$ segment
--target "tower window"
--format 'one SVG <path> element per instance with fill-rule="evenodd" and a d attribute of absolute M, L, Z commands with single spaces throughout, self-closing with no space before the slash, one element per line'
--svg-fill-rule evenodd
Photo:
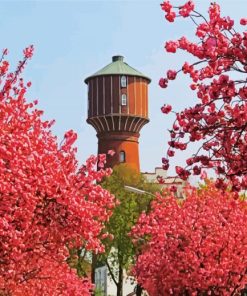
<path fill-rule="evenodd" d="M 90 95 L 89 88 L 89 82 L 87 86 L 88 98 L 88 112 L 89 114 L 90 104 L 90 98 L 89 93 Z"/>
<path fill-rule="evenodd" d="M 126 158 L 125 151 L 120 151 L 119 156 L 119 162 L 122 163 L 126 162 Z"/>
<path fill-rule="evenodd" d="M 121 76 L 121 87 L 126 87 L 127 85 L 127 80 L 126 76 Z"/>
<path fill-rule="evenodd" d="M 122 106 L 126 106 L 127 104 L 127 95 L 126 94 L 122 94 L 121 97 L 121 104 Z"/>

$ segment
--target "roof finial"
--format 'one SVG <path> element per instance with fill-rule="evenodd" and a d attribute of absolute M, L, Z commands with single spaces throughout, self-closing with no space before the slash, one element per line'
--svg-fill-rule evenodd
<path fill-rule="evenodd" d="M 124 57 L 120 55 L 116 55 L 112 57 L 112 62 L 121 61 L 123 61 Z"/>

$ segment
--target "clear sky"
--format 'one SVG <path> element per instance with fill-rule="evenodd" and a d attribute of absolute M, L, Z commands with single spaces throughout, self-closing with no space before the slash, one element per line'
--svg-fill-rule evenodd
<path fill-rule="evenodd" d="M 35 53 L 33 58 L 29 63 L 25 72 L 25 78 L 32 81 L 32 86 L 27 96 L 30 100 L 38 98 L 40 108 L 45 111 L 45 118 L 57 120 L 53 131 L 60 139 L 66 130 L 73 129 L 78 133 L 78 158 L 82 163 L 89 155 L 97 153 L 97 140 L 95 130 L 86 123 L 87 97 L 86 86 L 83 81 L 87 77 L 111 62 L 111 56 L 118 54 L 123 55 L 127 63 L 152 79 L 149 90 L 149 111 L 150 123 L 142 129 L 140 141 L 140 158 L 142 171 L 153 171 L 155 166 L 161 166 L 161 158 L 167 150 L 168 129 L 172 124 L 174 117 L 170 115 L 165 117 L 160 111 L 160 107 L 165 103 L 173 104 L 175 110 L 179 110 L 196 102 L 188 88 L 187 79 L 182 76 L 165 91 L 159 88 L 158 80 L 169 68 L 178 69 L 185 59 L 185 55 L 172 55 L 165 54 L 163 47 L 166 40 L 174 39 L 184 35 L 191 36 L 195 28 L 189 20 L 180 20 L 174 25 L 168 24 L 165 20 L 159 5 L 161 1 L 153 0 L 146 1 L 130 0 L 94 1 L 90 0 L 66 1 L 6 1 L 0 0 L 0 25 L 1 47 L 9 49 L 10 53 L 9 57 L 13 67 L 21 57 L 23 49 L 30 44 L 35 44 Z M 223 15 L 231 15 L 238 25 L 240 17 L 246 17 L 247 5 L 246 0 L 220 0 Z M 191 151 L 176 156 L 169 174 L 174 174 L 174 165 L 183 165 L 185 158 Z M 197 8 L 205 14 L 210 1 L 206 0 L 196 0 Z M 182 4 L 186 1 L 170 1 L 176 4 Z"/>

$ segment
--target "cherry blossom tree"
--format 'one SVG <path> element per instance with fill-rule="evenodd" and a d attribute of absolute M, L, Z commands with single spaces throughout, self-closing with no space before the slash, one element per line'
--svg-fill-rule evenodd
<path fill-rule="evenodd" d="M 25 98 L 27 90 L 31 83 L 25 84 L 21 75 L 27 60 L 31 58 L 33 53 L 33 45 L 24 50 L 24 57 L 14 72 L 9 72 L 9 64 L 5 59 L 8 50 L 4 50 L 0 63 L 1 88 L 0 93 L 0 255 L 0 295 L 91 295 L 90 291 L 93 287 L 87 278 L 79 278 L 66 262 L 70 248 L 85 249 L 98 253 L 104 250 L 100 239 L 108 235 L 104 231 L 104 222 L 108 220 L 115 205 L 115 199 L 110 193 L 97 184 L 102 178 L 110 174 L 110 170 L 96 169 L 103 166 L 105 155 L 92 156 L 87 160 L 86 164 L 79 167 L 75 156 L 76 150 L 73 145 L 77 136 L 72 130 L 66 132 L 62 143 L 58 146 L 57 139 L 51 132 L 51 127 L 54 122 L 42 120 L 42 112 L 36 108 L 37 101 L 29 103 Z"/>
<path fill-rule="evenodd" d="M 150 296 L 181 295 L 239 295 L 247 281 L 247 229 L 246 225 L 247 217 L 246 202 L 235 198 L 235 193 L 231 191 L 225 191 L 224 193 L 209 181 L 204 188 L 186 188 L 186 199 L 182 202 L 177 200 L 173 193 L 166 191 L 161 195 L 157 195 L 156 199 L 152 204 L 152 209 L 150 213 L 142 215 L 132 232 L 135 243 L 143 245 L 141 253 L 138 257 L 134 272 L 139 282 L 148 292 Z"/>
<path fill-rule="evenodd" d="M 241 32 L 237 32 L 234 28 L 234 20 L 229 17 L 221 16 L 219 4 L 213 3 L 209 4 L 208 19 L 195 10 L 194 1 L 189 1 L 179 7 L 173 7 L 170 1 L 165 1 L 160 5 L 168 22 L 174 22 L 178 17 L 189 18 L 196 27 L 195 34 L 195 40 L 191 41 L 184 36 L 177 40 L 165 42 L 165 50 L 170 53 L 176 53 L 178 49 L 188 53 L 197 60 L 193 63 L 185 62 L 180 69 L 168 70 L 166 77 L 161 78 L 159 83 L 162 88 L 166 88 L 181 72 L 190 76 L 191 80 L 190 88 L 195 91 L 198 101 L 195 106 L 188 108 L 176 113 L 176 119 L 170 131 L 171 138 L 167 155 L 163 160 L 164 170 L 169 168 L 169 157 L 173 157 L 176 149 L 181 150 L 187 149 L 189 143 L 198 141 L 202 144 L 199 150 L 187 160 L 187 168 L 177 166 L 176 171 L 180 178 L 187 179 L 190 174 L 199 175 L 204 168 L 214 168 L 218 175 L 217 186 L 225 189 L 226 185 L 222 180 L 227 179 L 231 181 L 233 191 L 239 191 L 247 188 L 247 84 L 247 18 L 242 18 L 239 23 L 246 28 Z M 166 103 L 161 109 L 164 114 L 169 113 L 173 108 Z"/>

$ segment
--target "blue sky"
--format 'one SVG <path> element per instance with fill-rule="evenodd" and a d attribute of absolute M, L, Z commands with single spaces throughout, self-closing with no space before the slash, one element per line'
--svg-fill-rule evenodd
<path fill-rule="evenodd" d="M 53 131 L 60 139 L 66 130 L 73 129 L 78 133 L 78 158 L 82 163 L 89 155 L 97 153 L 97 140 L 95 130 L 86 123 L 87 95 L 84 79 L 110 62 L 113 55 L 120 54 L 124 56 L 126 62 L 152 79 L 149 90 L 149 111 L 150 123 L 142 129 L 140 141 L 140 158 L 142 171 L 153 171 L 155 166 L 161 166 L 161 158 L 165 153 L 167 149 L 168 134 L 167 130 L 172 125 L 173 119 L 172 115 L 165 117 L 160 111 L 160 107 L 165 103 L 173 104 L 176 111 L 195 103 L 194 94 L 189 91 L 187 84 L 189 80 L 182 76 L 165 91 L 159 88 L 158 80 L 169 68 L 178 69 L 186 58 L 185 54 L 175 55 L 169 55 L 164 52 L 163 48 L 165 40 L 176 39 L 183 35 L 192 36 L 195 28 L 189 20 L 180 20 L 174 25 L 169 24 L 165 21 L 159 5 L 161 1 L 152 0 L 148 1 L 83 1 L 19 1 L 0 1 L 1 6 L 0 17 L 0 32 L 2 49 L 6 47 L 10 50 L 9 58 L 13 66 L 21 58 L 23 49 L 30 44 L 35 44 L 35 53 L 33 58 L 29 63 L 25 72 L 25 79 L 33 82 L 27 97 L 31 99 L 39 99 L 39 108 L 45 111 L 45 118 L 57 120 Z M 246 17 L 246 0 L 220 0 L 223 15 L 231 15 L 238 25 L 240 17 Z M 170 174 L 174 174 L 174 165 L 183 165 L 185 159 L 194 149 L 190 149 L 187 153 L 179 154 L 173 160 Z M 197 8 L 205 14 L 210 1 L 205 0 L 195 1 Z M 176 4 L 182 4 L 186 1 L 170 1 Z"/>

